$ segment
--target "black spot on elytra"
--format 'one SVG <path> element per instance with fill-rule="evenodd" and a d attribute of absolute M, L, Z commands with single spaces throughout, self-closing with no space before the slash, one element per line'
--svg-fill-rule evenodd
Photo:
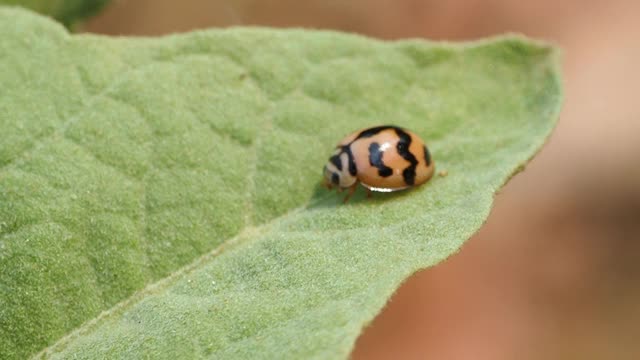
<path fill-rule="evenodd" d="M 411 186 L 415 184 L 416 169 L 418 162 L 416 158 L 409 150 L 412 140 L 410 135 L 403 130 L 399 128 L 395 128 L 396 134 L 398 135 L 399 139 L 396 147 L 398 154 L 410 163 L 408 167 L 403 170 L 403 178 L 406 184 Z"/>
<path fill-rule="evenodd" d="M 427 147 L 425 145 L 424 148 L 424 157 L 426 166 L 430 166 L 431 164 L 431 156 L 429 151 Z"/>
<path fill-rule="evenodd" d="M 374 142 L 369 145 L 369 160 L 370 164 L 378 169 L 378 174 L 383 177 L 387 177 L 392 175 L 393 171 L 383 163 L 382 158 L 383 153 L 380 149 L 379 143 Z"/>
<path fill-rule="evenodd" d="M 383 125 L 385 126 L 379 126 L 366 129 L 359 133 L 357 137 L 354 140 L 354 141 L 358 139 L 371 137 L 385 130 L 390 129 L 397 129 L 397 127 L 388 125 Z"/>

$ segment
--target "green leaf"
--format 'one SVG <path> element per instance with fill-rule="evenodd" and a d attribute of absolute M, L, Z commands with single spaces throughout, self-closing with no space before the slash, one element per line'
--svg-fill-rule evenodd
<path fill-rule="evenodd" d="M 72 27 L 77 22 L 97 14 L 110 0 L 0 0 L 0 5 L 16 5 L 21 6 L 54 18 L 68 27 Z"/>
<path fill-rule="evenodd" d="M 362 328 L 373 319 L 402 281 L 419 269 L 432 266 L 454 253 L 481 225 L 488 215 L 494 193 L 540 148 L 554 125 L 562 99 L 555 51 L 547 45 L 512 36 L 464 44 L 433 43 L 417 40 L 382 42 L 348 34 L 299 30 L 241 29 L 205 31 L 159 38 L 111 38 L 89 35 L 72 36 L 54 22 L 21 10 L 0 9 L 0 258 L 0 358 L 22 358 L 35 353 L 56 358 L 346 358 Z M 352 130 L 390 122 L 413 130 L 428 142 L 438 170 L 448 170 L 448 174 L 413 190 L 366 199 L 362 191 L 344 206 L 341 197 L 320 187 L 321 169 L 337 141 Z"/>

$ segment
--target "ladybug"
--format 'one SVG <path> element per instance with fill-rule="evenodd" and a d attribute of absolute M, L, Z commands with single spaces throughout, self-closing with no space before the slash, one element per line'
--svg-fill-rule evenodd
<path fill-rule="evenodd" d="M 428 149 L 421 138 L 412 132 L 397 126 L 388 125 L 373 127 L 354 132 L 338 143 L 333 154 L 324 168 L 324 185 L 331 190 L 335 185 L 339 192 L 349 188 L 349 192 L 344 199 L 345 204 L 355 191 L 359 182 L 367 189 L 367 195 L 371 197 L 371 191 L 384 192 L 390 192 L 402 190 L 423 184 L 431 178 L 434 172 L 435 166 Z"/>

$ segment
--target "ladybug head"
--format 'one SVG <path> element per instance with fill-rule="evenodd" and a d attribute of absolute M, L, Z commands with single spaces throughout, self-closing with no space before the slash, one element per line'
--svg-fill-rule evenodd
<path fill-rule="evenodd" d="M 347 188 L 353 185 L 357 180 L 355 172 L 355 166 L 352 165 L 348 154 L 344 151 L 338 149 L 334 155 L 329 160 L 323 169 L 324 181 L 325 186 L 330 188 L 334 186 L 341 188 Z"/>

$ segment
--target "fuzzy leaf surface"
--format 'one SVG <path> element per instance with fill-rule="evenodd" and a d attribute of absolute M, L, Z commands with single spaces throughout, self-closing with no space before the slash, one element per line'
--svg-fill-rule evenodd
<path fill-rule="evenodd" d="M 346 358 L 363 327 L 374 318 L 403 280 L 417 270 L 434 265 L 456 252 L 487 218 L 495 192 L 540 149 L 555 124 L 562 98 L 554 48 L 519 37 L 506 37 L 465 44 L 441 44 L 416 40 L 385 42 L 335 32 L 259 29 L 211 30 L 151 39 L 72 35 L 49 19 L 21 10 L 0 8 L 0 319 L 0 358 L 23 358 L 30 355 L 55 358 Z M 438 169 L 449 173 L 413 190 L 366 199 L 362 191 L 344 206 L 341 197 L 320 187 L 321 170 L 337 141 L 355 129 L 387 123 L 409 128 L 427 141 Z"/>

